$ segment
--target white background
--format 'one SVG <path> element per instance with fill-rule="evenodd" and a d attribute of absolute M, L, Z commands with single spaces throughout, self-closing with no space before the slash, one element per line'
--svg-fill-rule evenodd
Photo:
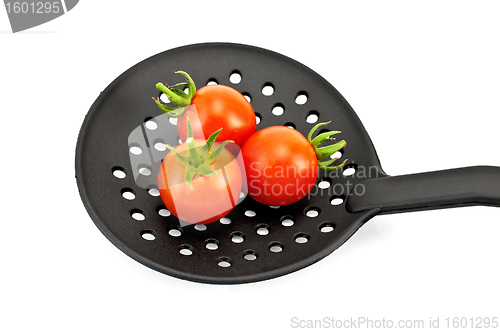
<path fill-rule="evenodd" d="M 96 228 L 81 203 L 74 176 L 74 155 L 78 132 L 87 111 L 100 92 L 119 74 L 143 59 L 173 47 L 200 42 L 216 41 L 239 42 L 273 50 L 302 62 L 332 83 L 352 105 L 368 130 L 387 174 L 395 175 L 474 165 L 500 165 L 498 125 L 500 108 L 500 3 L 491 1 L 255 1 L 240 4 L 236 1 L 84 1 L 55 21 L 12 35 L 5 10 L 0 9 L 0 94 L 2 161 L 2 197 L 0 255 L 0 331 L 216 331 L 292 331 L 292 316 L 303 320 L 330 317 L 341 319 L 362 316 L 375 320 L 423 319 L 440 317 L 440 326 L 445 327 L 445 317 L 500 317 L 499 255 L 500 209 L 484 206 L 374 217 L 336 252 L 306 269 L 269 281 L 235 286 L 198 284 L 163 275 L 137 263 L 113 246 Z"/>

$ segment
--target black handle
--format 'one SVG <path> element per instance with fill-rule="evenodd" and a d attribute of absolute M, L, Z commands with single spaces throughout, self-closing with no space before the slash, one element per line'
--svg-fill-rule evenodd
<path fill-rule="evenodd" d="M 424 210 L 476 205 L 500 206 L 500 167 L 486 166 L 471 167 L 399 176 L 369 179 L 361 183 L 365 189 L 362 195 L 351 195 L 346 202 L 347 209 L 351 212 L 358 212 L 376 208 L 380 208 L 380 213 L 385 214 Z M 357 188 L 357 193 L 361 193 L 361 188 Z"/>

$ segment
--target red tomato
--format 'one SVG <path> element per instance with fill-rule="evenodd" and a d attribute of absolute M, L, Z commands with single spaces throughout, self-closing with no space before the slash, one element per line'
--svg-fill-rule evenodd
<path fill-rule="evenodd" d="M 233 140 L 240 148 L 244 143 L 256 130 L 256 120 L 253 108 L 244 96 L 236 90 L 230 87 L 222 85 L 209 85 L 197 90 L 191 102 L 194 107 L 188 107 L 186 111 L 178 118 L 178 133 L 183 142 L 186 140 L 187 126 L 187 119 L 189 116 L 193 130 L 194 138 L 203 139 L 207 139 L 212 133 L 221 128 L 225 128 L 218 137 L 216 141 L 221 142 L 228 140 Z"/>
<path fill-rule="evenodd" d="M 241 150 L 247 179 L 248 193 L 255 200 L 263 204 L 273 206 L 281 206 L 295 203 L 307 195 L 315 184 L 318 174 L 318 159 L 314 148 L 308 140 L 298 131 L 284 126 L 275 126 L 262 129 L 249 138 L 243 146 Z"/>
<path fill-rule="evenodd" d="M 221 152 L 210 165 L 216 174 L 207 176 L 196 174 L 191 181 L 191 189 L 186 182 L 186 168 L 172 151 L 167 154 L 162 163 L 158 176 L 158 185 L 161 197 L 168 210 L 179 219 L 194 224 L 204 224 L 213 222 L 223 217 L 233 209 L 238 200 L 242 187 L 242 178 L 240 169 L 237 159 L 224 147 Z M 182 156 L 186 156 L 188 152 L 188 146 L 186 142 L 174 148 Z M 198 148 L 206 144 L 205 140 L 195 140 L 194 145 Z M 221 143 L 213 143 L 211 151 L 215 151 Z"/>

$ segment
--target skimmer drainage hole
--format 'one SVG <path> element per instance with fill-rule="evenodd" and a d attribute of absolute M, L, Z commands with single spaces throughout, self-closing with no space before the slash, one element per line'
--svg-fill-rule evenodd
<path fill-rule="evenodd" d="M 320 215 L 320 209 L 312 206 L 313 207 L 310 207 L 306 208 L 305 212 L 304 212 L 307 217 L 314 218 Z"/>
<path fill-rule="evenodd" d="M 269 248 L 270 251 L 276 253 L 282 252 L 284 247 L 283 246 L 281 243 L 275 242 L 271 244 Z"/>
<path fill-rule="evenodd" d="M 256 233 L 259 235 L 264 236 L 269 234 L 269 226 L 265 224 L 261 224 L 256 227 Z"/>
<path fill-rule="evenodd" d="M 241 76 L 240 72 L 235 70 L 230 74 L 229 81 L 233 84 L 238 84 L 240 83 L 242 79 L 242 74 Z"/>
<path fill-rule="evenodd" d="M 346 165 L 343 171 L 343 176 L 347 177 L 349 176 L 353 176 L 355 173 L 357 169 L 357 165 L 355 164 L 348 164 L 350 165 Z"/>
<path fill-rule="evenodd" d="M 138 155 L 142 154 L 143 151 L 141 147 L 137 145 L 131 145 L 130 148 L 130 153 L 132 153 L 134 155 Z"/>
<path fill-rule="evenodd" d="M 327 233 L 331 232 L 335 229 L 335 225 L 327 222 L 320 225 L 319 228 L 322 233 Z"/>
<path fill-rule="evenodd" d="M 158 214 L 163 217 L 169 217 L 171 214 L 171 212 L 167 209 L 163 207 L 162 207 L 158 209 Z"/>
<path fill-rule="evenodd" d="M 179 247 L 179 253 L 185 256 L 189 256 L 193 254 L 194 250 L 193 249 L 190 245 L 184 244 Z"/>
<path fill-rule="evenodd" d="M 260 125 L 261 119 L 262 119 L 260 114 L 259 113 L 255 113 L 256 121 L 257 126 L 259 123 Z"/>
<path fill-rule="evenodd" d="M 281 224 L 286 227 L 289 227 L 294 225 L 294 221 L 293 217 L 289 216 L 285 216 L 281 218 Z"/>
<path fill-rule="evenodd" d="M 295 235 L 295 242 L 301 244 L 307 243 L 309 240 L 309 236 L 303 233 L 302 233 Z"/>
<path fill-rule="evenodd" d="M 145 123 L 145 127 L 149 130 L 156 130 L 158 128 L 158 124 L 153 120 L 151 119 L 147 119 Z"/>
<path fill-rule="evenodd" d="M 322 178 L 318 184 L 318 187 L 321 189 L 326 189 L 330 187 L 331 185 L 331 180 L 328 178 Z"/>
<path fill-rule="evenodd" d="M 205 231 L 207 228 L 208 227 L 204 224 L 197 224 L 194 226 L 195 230 L 200 231 Z"/>
<path fill-rule="evenodd" d="M 134 200 L 136 196 L 135 191 L 134 193 L 133 189 L 127 188 L 123 188 L 121 194 L 122 192 L 122 197 L 128 200 Z"/>
<path fill-rule="evenodd" d="M 240 232 L 235 232 L 231 234 L 231 241 L 234 243 L 240 243 L 244 242 L 245 236 Z"/>
<path fill-rule="evenodd" d="M 300 91 L 297 95 L 295 99 L 295 103 L 299 105 L 303 105 L 307 102 L 308 98 L 308 96 L 306 92 L 304 91 Z"/>
<path fill-rule="evenodd" d="M 271 83 L 267 83 L 263 86 L 262 90 L 262 94 L 265 96 L 271 96 L 274 92 L 274 87 Z"/>
<path fill-rule="evenodd" d="M 182 231 L 180 229 L 176 228 L 171 228 L 168 232 L 169 235 L 173 237 L 180 237 L 182 233 Z"/>
<path fill-rule="evenodd" d="M 152 173 L 151 169 L 147 166 L 139 166 L 138 171 L 141 174 L 145 176 L 150 176 Z"/>
<path fill-rule="evenodd" d="M 142 210 L 136 209 L 135 209 L 131 211 L 131 214 L 132 218 L 138 221 L 142 221 L 146 219 L 146 215 L 145 214 Z"/>
<path fill-rule="evenodd" d="M 281 104 L 276 104 L 272 109 L 272 114 L 276 116 L 280 116 L 283 115 L 285 110 L 283 105 Z"/>
<path fill-rule="evenodd" d="M 316 123 L 319 119 L 319 113 L 316 111 L 310 111 L 307 116 L 306 118 L 306 122 L 311 124 Z"/>
<path fill-rule="evenodd" d="M 251 97 L 249 93 L 245 92 L 243 92 L 242 95 L 246 98 L 249 103 L 250 103 L 252 98 Z"/>
<path fill-rule="evenodd" d="M 217 250 L 218 248 L 218 241 L 214 239 L 207 239 L 205 242 L 205 247 L 209 250 Z"/>
<path fill-rule="evenodd" d="M 255 251 L 251 250 L 248 250 L 244 252 L 244 259 L 249 260 L 247 261 L 252 261 L 257 259 L 257 253 Z"/>
<path fill-rule="evenodd" d="M 156 197 L 160 196 L 160 193 L 158 189 L 156 188 L 152 188 L 148 189 L 149 196 L 150 195 L 154 197 Z"/>
<path fill-rule="evenodd" d="M 227 257 L 221 257 L 217 259 L 218 263 L 218 266 L 221 267 L 226 268 L 231 266 L 231 260 Z"/>
<path fill-rule="evenodd" d="M 124 169 L 120 167 L 113 167 L 112 170 L 113 177 L 114 176 L 119 179 L 122 179 L 126 177 L 126 173 Z"/>
<path fill-rule="evenodd" d="M 166 150 L 167 149 L 165 145 L 162 141 L 159 141 L 154 144 L 154 147 L 156 150 L 161 152 Z"/>
<path fill-rule="evenodd" d="M 338 159 L 342 157 L 343 153 L 343 149 L 341 149 L 330 156 L 331 159 Z"/>
<path fill-rule="evenodd" d="M 256 216 L 256 212 L 255 212 L 251 210 L 247 210 L 246 212 L 245 210 L 245 216 L 250 217 L 254 217 Z"/>
<path fill-rule="evenodd" d="M 170 103 L 170 99 L 169 98 L 165 93 L 161 93 L 159 98 L 160 98 L 161 101 L 166 104 Z"/>
<path fill-rule="evenodd" d="M 340 196 L 336 195 L 330 198 L 330 204 L 336 206 L 341 205 L 344 201 L 344 196 Z"/>
<path fill-rule="evenodd" d="M 155 240 L 156 236 L 154 232 L 151 230 L 145 230 L 141 232 L 141 234 L 142 238 L 146 240 L 151 241 Z"/>

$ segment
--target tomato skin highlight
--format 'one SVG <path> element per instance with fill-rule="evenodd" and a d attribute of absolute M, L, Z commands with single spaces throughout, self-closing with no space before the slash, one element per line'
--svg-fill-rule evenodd
<path fill-rule="evenodd" d="M 193 189 L 189 188 L 185 181 L 185 166 L 181 164 L 173 152 L 169 152 L 163 161 L 158 176 L 158 186 L 161 198 L 169 211 L 179 219 L 192 224 L 207 224 L 218 220 L 226 215 L 233 209 L 238 200 L 242 187 L 242 178 L 240 168 L 237 160 L 225 147 L 213 163 L 213 168 L 217 174 L 208 176 L 195 175 L 191 182 Z M 183 143 L 174 148 L 179 154 L 186 155 L 188 149 L 187 144 Z M 205 140 L 194 139 L 195 145 L 198 149 L 205 144 Z M 211 151 L 215 151 L 221 144 L 213 143 Z"/>
<path fill-rule="evenodd" d="M 247 190 L 250 197 L 263 204 L 273 206 L 281 206 L 295 203 L 307 195 L 315 185 L 318 174 L 318 160 L 314 149 L 308 140 L 298 131 L 284 126 L 275 126 L 262 129 L 257 132 L 246 141 L 241 150 L 247 179 Z"/>
<path fill-rule="evenodd" d="M 178 132 L 182 141 L 185 142 L 187 137 L 187 118 L 191 118 L 191 123 L 193 130 L 194 139 L 207 139 L 212 133 L 221 128 L 224 128 L 215 141 L 222 142 L 228 140 L 233 140 L 240 148 L 245 142 L 256 130 L 256 120 L 254 111 L 251 105 L 241 93 L 230 87 L 223 85 L 209 85 L 198 89 L 191 103 L 192 107 L 188 107 L 186 111 L 178 118 Z"/>

